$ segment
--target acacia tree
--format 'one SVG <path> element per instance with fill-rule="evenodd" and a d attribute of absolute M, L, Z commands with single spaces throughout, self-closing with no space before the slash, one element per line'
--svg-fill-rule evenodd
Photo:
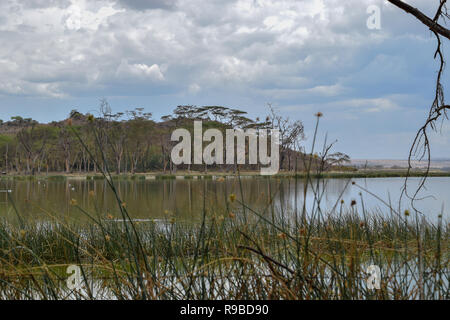
<path fill-rule="evenodd" d="M 26 174 L 34 173 L 36 161 L 38 160 L 44 149 L 47 142 L 48 134 L 48 130 L 46 130 L 45 126 L 33 124 L 30 128 L 26 127 L 20 130 L 17 135 L 17 138 L 25 154 L 26 162 Z"/>
<path fill-rule="evenodd" d="M 342 166 L 343 164 L 350 163 L 350 158 L 348 155 L 341 152 L 337 152 L 335 153 L 334 153 L 327 155 L 325 159 L 328 166 L 328 167 L 335 166 Z"/>
<path fill-rule="evenodd" d="M 76 151 L 76 148 L 74 148 L 75 138 L 70 128 L 68 128 L 65 124 L 61 124 L 60 129 L 58 133 L 58 144 L 63 156 L 64 160 L 64 169 L 66 173 L 70 173 L 72 166 L 72 162 L 71 162 L 73 155 Z"/>
<path fill-rule="evenodd" d="M 139 162 L 141 161 L 149 147 L 148 137 L 151 136 L 153 127 L 151 119 L 152 115 L 151 113 L 145 113 L 142 108 L 135 108 L 134 110 L 126 111 L 126 112 L 129 117 L 125 128 L 127 135 L 125 140 L 126 144 L 127 159 L 130 163 L 131 173 L 135 174 Z M 125 167 L 125 172 L 127 169 L 127 164 Z"/>
<path fill-rule="evenodd" d="M 4 172 L 8 174 L 9 168 L 9 153 L 12 148 L 11 147 L 14 143 L 14 139 L 10 136 L 4 135 L 0 135 L 0 154 L 2 154 L 4 163 L 3 164 Z"/>
<path fill-rule="evenodd" d="M 112 122 L 108 129 L 109 129 L 107 133 L 109 144 L 111 148 L 112 155 L 116 163 L 115 165 L 116 169 L 116 174 L 121 174 L 122 160 L 123 156 L 127 139 L 128 131 L 126 127 L 124 122 L 120 121 L 119 120 L 124 113 L 118 113 L 112 115 Z"/>

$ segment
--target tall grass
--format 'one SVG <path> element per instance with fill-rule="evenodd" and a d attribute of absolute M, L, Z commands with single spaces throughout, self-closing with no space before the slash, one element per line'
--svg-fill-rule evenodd
<path fill-rule="evenodd" d="M 120 299 L 373 299 L 418 299 L 420 294 L 418 261 L 419 249 L 416 241 L 418 234 L 414 221 L 408 221 L 376 215 L 364 218 L 352 211 L 309 222 L 298 230 L 295 223 L 277 217 L 273 220 L 252 218 L 233 213 L 228 215 L 207 213 L 200 223 L 180 223 L 170 217 L 164 220 L 141 222 L 119 221 L 103 219 L 86 226 L 55 221 L 43 224 L 25 224 L 19 227 L 4 222 L 0 223 L 0 297 L 4 299 L 59 299 L 70 296 L 84 299 L 97 298 Z M 440 223 L 437 227 L 428 223 L 420 229 L 422 235 L 424 299 L 449 299 L 448 247 L 449 227 Z M 66 286 L 66 268 L 72 264 L 79 265 L 86 276 L 78 290 L 71 291 Z M 368 290 L 366 268 L 372 264 L 380 266 L 382 273 L 380 290 Z M 129 236 L 132 222 L 142 246 Z"/>

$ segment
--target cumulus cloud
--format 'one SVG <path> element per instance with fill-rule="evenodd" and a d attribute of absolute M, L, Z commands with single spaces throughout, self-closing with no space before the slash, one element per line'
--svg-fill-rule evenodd
<path fill-rule="evenodd" d="M 65 26 L 70 30 L 79 30 L 83 28 L 88 30 L 95 31 L 103 24 L 104 24 L 109 17 L 114 15 L 119 12 L 123 12 L 125 10 L 117 10 L 110 6 L 103 6 L 96 10 L 92 10 L 88 7 L 87 3 L 83 1 L 74 2 L 65 10 L 66 14 L 63 18 L 65 21 Z"/>
<path fill-rule="evenodd" d="M 351 113 L 339 119 L 364 119 L 366 114 L 393 115 L 406 107 L 424 111 L 434 76 L 433 41 L 428 31 L 411 17 L 380 0 L 210 0 L 157 0 L 153 1 L 135 0 L 24 0 L 0 1 L 0 35 L 2 42 L 0 49 L 0 96 L 68 99 L 114 95 L 119 91 L 122 96 L 165 95 L 178 103 L 181 97 L 188 103 L 233 103 L 237 108 L 241 103 L 250 113 L 259 114 L 264 102 L 271 102 L 289 115 L 297 116 L 295 105 L 308 110 L 318 108 L 329 113 Z M 382 29 L 376 31 L 366 28 L 367 7 L 372 4 L 380 5 L 382 15 Z M 416 0 L 411 3 L 429 13 L 433 12 L 434 2 L 427 0 Z"/>
<path fill-rule="evenodd" d="M 12 83 L 1 91 L 10 94 L 33 94 L 46 91 L 32 89 L 35 83 L 52 83 L 52 89 L 71 96 L 70 81 L 77 89 L 85 83 L 92 87 L 108 85 L 112 76 L 122 76 L 140 81 L 165 79 L 169 85 L 191 92 L 194 84 L 204 89 L 213 88 L 246 86 L 256 94 L 268 95 L 278 93 L 281 99 L 293 99 L 297 95 L 323 95 L 328 98 L 349 91 L 365 82 L 367 86 L 375 84 L 381 73 L 396 71 L 399 78 L 410 66 L 400 62 L 401 58 L 388 52 L 370 58 L 370 54 L 358 54 L 390 39 L 406 36 L 388 28 L 374 34 L 365 27 L 366 7 L 375 1 L 308 0 L 300 1 L 287 0 L 273 1 L 266 0 L 204 1 L 197 0 L 161 1 L 98 0 L 94 1 L 74 0 L 31 1 L 11 1 L 2 3 L 0 17 L 3 22 L 0 27 L 5 44 L 0 51 L 8 65 L 0 64 Z M 163 73 L 160 68 L 163 64 L 167 70 Z M 383 11 L 390 15 L 390 7 Z M 9 54 L 15 48 L 17 55 Z"/>
<path fill-rule="evenodd" d="M 146 80 L 146 79 L 153 80 L 164 80 L 164 76 L 161 71 L 160 67 L 156 64 L 149 66 L 145 64 L 129 64 L 127 60 L 123 59 L 121 63 L 118 67 L 115 74 L 117 78 L 121 79 L 136 78 Z"/>

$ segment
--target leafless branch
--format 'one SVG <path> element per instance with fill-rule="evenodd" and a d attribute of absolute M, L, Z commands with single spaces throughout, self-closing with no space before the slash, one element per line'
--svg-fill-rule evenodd
<path fill-rule="evenodd" d="M 424 24 L 429 27 L 430 30 L 440 35 L 450 39 L 450 30 L 444 27 L 438 23 L 438 19 L 443 16 L 448 18 L 447 11 L 445 7 L 447 0 L 440 0 L 440 4 L 438 9 L 433 19 L 430 18 L 423 13 L 419 10 L 400 0 L 388 0 L 389 2 L 405 11 L 405 12 L 411 14 L 419 20 Z"/>
<path fill-rule="evenodd" d="M 439 59 L 439 67 L 436 80 L 435 96 L 425 123 L 418 131 L 410 148 L 408 159 L 408 173 L 404 185 L 402 194 L 404 194 L 411 199 L 411 203 L 414 208 L 414 200 L 416 200 L 419 192 L 424 186 L 430 170 L 431 158 L 431 152 L 430 143 L 427 130 L 430 128 L 436 132 L 436 121 L 441 120 L 448 119 L 447 110 L 450 109 L 450 105 L 445 104 L 444 89 L 441 82 L 442 77 L 445 67 L 445 62 L 444 55 L 442 51 L 442 43 L 441 36 L 450 39 L 450 30 L 439 24 L 440 18 L 445 23 L 450 17 L 447 10 L 446 4 L 447 0 L 439 0 L 439 5 L 433 18 L 430 18 L 417 9 L 400 0 L 387 0 L 391 3 L 408 13 L 413 15 L 430 29 L 433 33 L 437 41 L 437 45 L 434 57 Z M 412 167 L 412 159 L 415 158 L 420 161 L 426 158 L 427 164 L 426 171 L 424 176 L 420 181 L 418 187 L 412 196 L 409 196 L 407 192 L 407 183 Z"/>

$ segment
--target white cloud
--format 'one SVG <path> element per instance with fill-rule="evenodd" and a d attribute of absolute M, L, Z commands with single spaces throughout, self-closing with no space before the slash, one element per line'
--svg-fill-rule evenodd
<path fill-rule="evenodd" d="M 380 112 L 387 112 L 395 110 L 400 108 L 395 102 L 390 99 L 386 98 L 376 98 L 374 99 L 354 99 L 347 101 L 342 102 L 342 104 L 350 106 L 350 107 L 357 108 L 365 112 L 371 113 Z"/>
<path fill-rule="evenodd" d="M 93 9 L 90 9 L 88 4 L 86 0 L 71 0 L 72 4 L 65 11 L 65 22 L 66 26 L 69 30 L 73 30 L 77 31 L 83 28 L 95 31 L 103 24 L 106 23 L 108 18 L 120 12 L 124 12 L 126 10 L 122 9 L 120 10 L 114 9 L 112 4 L 105 3 L 105 5 L 101 7 L 97 10 Z"/>
<path fill-rule="evenodd" d="M 164 80 L 164 76 L 160 68 L 157 64 L 152 64 L 151 66 L 141 63 L 129 64 L 127 60 L 123 59 L 117 69 L 115 75 L 118 79 L 137 78 L 146 80 L 155 80 L 159 81 Z"/>
<path fill-rule="evenodd" d="M 187 90 L 193 82 L 204 90 L 208 88 L 239 87 L 268 96 L 272 93 L 283 99 L 305 94 L 312 95 L 334 96 L 347 92 L 354 84 L 342 82 L 345 77 L 351 78 L 357 67 L 363 66 L 361 78 L 372 69 L 379 70 L 378 65 L 391 61 L 390 54 L 380 55 L 370 64 L 357 57 L 357 52 L 396 36 L 388 27 L 377 33 L 369 32 L 365 25 L 366 16 L 365 7 L 373 1 L 333 0 L 282 0 L 278 1 L 260 0 L 215 1 L 185 0 L 162 2 L 95 0 L 54 0 L 46 3 L 33 1 L 10 1 L 0 3 L 0 15 L 3 45 L 0 49 L 0 60 L 8 61 L 8 66 L 0 63 L 10 84 L 0 89 L 5 94 L 47 94 L 53 97 L 55 91 L 65 95 L 82 94 L 91 94 L 95 88 L 107 88 L 120 77 L 133 78 L 134 82 L 163 81 L 181 92 Z M 48 92 L 43 88 L 53 88 Z"/>

